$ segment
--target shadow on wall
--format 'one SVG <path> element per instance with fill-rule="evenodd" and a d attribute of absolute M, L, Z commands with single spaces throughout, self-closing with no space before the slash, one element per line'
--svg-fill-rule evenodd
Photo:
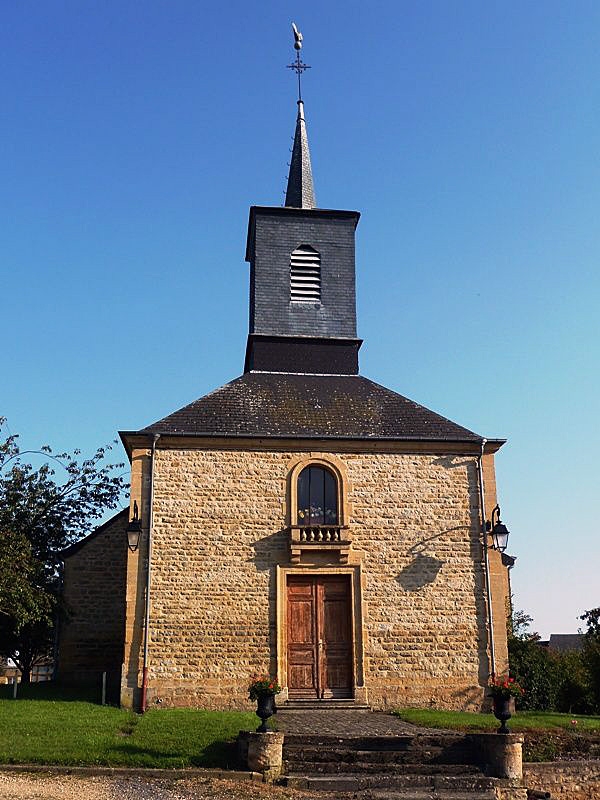
<path fill-rule="evenodd" d="M 396 579 L 402 588 L 406 591 L 411 592 L 418 591 L 424 587 L 434 582 L 444 562 L 434 557 L 425 555 L 419 552 L 410 563 L 398 575 Z"/>
<path fill-rule="evenodd" d="M 413 556 L 413 560 L 397 575 L 396 580 L 405 591 L 412 592 L 417 591 L 434 582 L 445 562 L 424 553 L 429 543 L 455 530 L 466 529 L 466 526 L 456 526 L 423 539 L 416 543 L 408 550 L 408 554 Z"/>
<path fill-rule="evenodd" d="M 279 563 L 285 563 L 288 555 L 288 543 L 289 535 L 287 529 L 283 529 L 257 540 L 253 544 L 255 555 L 249 561 L 253 562 L 258 571 L 262 571 L 271 569 Z"/>
<path fill-rule="evenodd" d="M 448 455 L 446 456 L 441 456 L 433 460 L 431 464 L 445 467 L 445 468 L 451 469 L 461 467 L 470 467 L 473 463 L 473 459 L 472 457 L 460 460 L 457 456 Z"/>
<path fill-rule="evenodd" d="M 470 687 L 452 692 L 451 695 L 453 707 L 464 711 L 489 712 L 491 708 L 491 700 L 482 686 L 477 687 Z"/>
<path fill-rule="evenodd" d="M 255 554 L 249 561 L 253 563 L 259 572 L 267 571 L 269 576 L 268 613 L 269 639 L 269 675 L 277 675 L 277 626 L 276 621 L 277 585 L 276 570 L 277 564 L 286 562 L 288 555 L 288 545 L 289 535 L 287 530 L 283 529 L 257 540 L 253 543 Z"/>

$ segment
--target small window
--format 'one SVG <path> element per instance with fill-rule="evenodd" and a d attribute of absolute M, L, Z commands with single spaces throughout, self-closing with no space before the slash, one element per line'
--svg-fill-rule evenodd
<path fill-rule="evenodd" d="M 328 470 L 319 466 L 310 466 L 303 469 L 298 478 L 297 492 L 298 526 L 329 525 L 338 525 L 338 501 L 337 482 L 335 476 Z"/>
<path fill-rule="evenodd" d="M 321 294 L 321 275 L 320 254 L 309 245 L 302 245 L 291 253 L 290 268 L 290 301 L 320 302 Z"/>

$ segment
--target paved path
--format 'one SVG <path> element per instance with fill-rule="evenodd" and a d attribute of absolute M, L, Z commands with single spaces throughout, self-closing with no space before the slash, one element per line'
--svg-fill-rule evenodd
<path fill-rule="evenodd" d="M 394 716 L 381 712 L 374 712 L 367 710 L 344 709 L 340 710 L 324 710 L 320 709 L 294 710 L 281 708 L 273 719 L 278 730 L 291 734 L 318 735 L 339 735 L 340 737 L 411 735 L 425 731 Z"/>

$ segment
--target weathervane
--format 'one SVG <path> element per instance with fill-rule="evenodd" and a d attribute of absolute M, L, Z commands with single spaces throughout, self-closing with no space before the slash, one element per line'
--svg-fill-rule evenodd
<path fill-rule="evenodd" d="M 292 28 L 294 36 L 294 47 L 297 52 L 296 61 L 286 67 L 293 70 L 297 73 L 298 81 L 298 99 L 300 103 L 302 101 L 301 90 L 301 74 L 311 67 L 302 62 L 300 55 L 300 51 L 302 47 L 303 36 L 296 26 L 294 22 L 292 22 Z"/>

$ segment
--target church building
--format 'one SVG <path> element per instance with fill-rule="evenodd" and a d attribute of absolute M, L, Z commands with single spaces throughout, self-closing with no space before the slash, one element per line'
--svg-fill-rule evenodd
<path fill-rule="evenodd" d="M 70 614 L 59 634 L 59 676 L 66 681 L 99 681 L 103 671 L 122 705 L 135 708 L 176 705 L 218 709 L 249 708 L 247 687 L 254 675 L 269 672 L 283 688 L 277 703 L 318 702 L 388 708 L 412 705 L 481 709 L 490 675 L 507 672 L 507 571 L 487 532 L 496 502 L 494 456 L 504 440 L 486 439 L 360 374 L 355 291 L 355 241 L 359 212 L 320 208 L 316 204 L 303 103 L 299 101 L 285 206 L 250 208 L 246 254 L 249 269 L 249 326 L 243 375 L 157 422 L 120 435 L 131 463 L 131 506 L 65 552 L 64 591 Z"/>

